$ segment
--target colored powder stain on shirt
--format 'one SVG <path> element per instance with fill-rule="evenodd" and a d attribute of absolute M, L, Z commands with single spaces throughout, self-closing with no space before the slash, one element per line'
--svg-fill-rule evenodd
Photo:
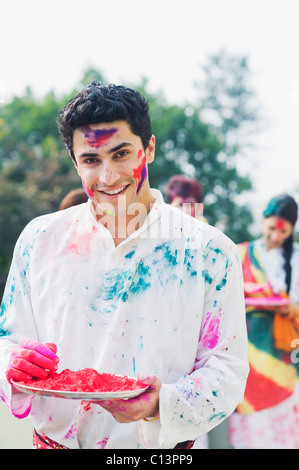
<path fill-rule="evenodd" d="M 220 317 L 212 318 L 211 317 L 211 312 L 207 312 L 207 317 L 203 326 L 203 335 L 202 342 L 203 346 L 208 348 L 211 349 L 215 348 L 218 342 L 219 336 Z"/>
<path fill-rule="evenodd" d="M 191 253 L 191 251 L 188 247 L 185 251 L 184 265 L 191 276 L 197 276 L 197 271 L 194 267 L 194 257 Z"/>
<path fill-rule="evenodd" d="M 100 440 L 97 444 L 96 442 L 96 446 L 100 449 L 105 449 L 107 445 L 109 438 L 110 437 L 105 437 L 101 442 Z"/>
<path fill-rule="evenodd" d="M 155 246 L 154 252 L 156 253 L 160 251 L 163 253 L 164 257 L 164 258 L 167 262 L 168 265 L 173 267 L 177 265 L 178 264 L 177 259 L 177 254 L 178 256 L 177 250 L 171 250 L 171 248 L 168 243 L 164 243 L 160 245 L 159 244 L 156 248 Z"/>
<path fill-rule="evenodd" d="M 209 421 L 210 422 L 215 419 L 219 420 L 217 421 L 224 419 L 226 416 L 226 414 L 222 412 L 221 412 L 214 414 L 210 416 Z"/>
<path fill-rule="evenodd" d="M 84 135 L 87 142 L 90 147 L 97 148 L 102 146 L 103 145 L 107 144 L 107 142 L 118 130 L 117 128 L 105 129 L 96 129 L 94 130 L 86 126 L 83 129 Z"/>
<path fill-rule="evenodd" d="M 132 250 L 124 256 L 126 259 L 131 259 L 135 253 L 135 250 Z"/>
<path fill-rule="evenodd" d="M 4 300 L 1 305 L 0 316 L 0 337 L 3 337 L 8 336 L 12 333 L 7 329 L 5 329 L 6 317 L 7 305 L 6 307 Z"/>
<path fill-rule="evenodd" d="M 20 382 L 21 384 L 36 388 L 48 390 L 86 392 L 114 392 L 143 389 L 146 385 L 133 378 L 126 376 L 121 376 L 114 374 L 104 373 L 100 374 L 96 370 L 89 368 L 73 371 L 66 369 L 59 373 L 51 373 L 46 380 L 33 380 L 26 382 Z"/>
<path fill-rule="evenodd" d="M 209 284 L 211 284 L 213 280 L 213 279 L 207 271 L 208 270 L 203 270 L 202 273 L 202 275 L 206 283 L 207 282 Z"/>

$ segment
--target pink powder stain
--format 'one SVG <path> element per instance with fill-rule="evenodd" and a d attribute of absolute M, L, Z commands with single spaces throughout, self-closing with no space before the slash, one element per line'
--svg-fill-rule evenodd
<path fill-rule="evenodd" d="M 84 401 L 82 399 L 81 404 L 82 410 L 85 412 L 90 410 L 91 409 L 91 405 L 90 402 Z"/>
<path fill-rule="evenodd" d="M 101 449 L 105 449 L 108 441 L 109 440 L 109 436 L 107 437 L 106 437 L 101 441 L 100 441 L 95 445 L 97 446 Z"/>
<path fill-rule="evenodd" d="M 91 230 L 89 230 L 85 232 L 75 232 L 73 238 L 72 242 L 64 251 L 64 253 L 70 253 L 78 255 L 85 255 L 89 253 L 91 249 L 93 240 L 94 240 L 94 236 L 97 231 L 97 227 L 96 226 L 92 226 Z"/>
<path fill-rule="evenodd" d="M 285 227 L 285 221 L 283 219 L 279 218 L 276 223 L 276 229 L 281 230 L 283 230 Z"/>
<path fill-rule="evenodd" d="M 68 439 L 77 435 L 77 427 L 74 423 L 70 428 L 68 432 L 65 434 L 64 438 L 67 439 Z"/>
<path fill-rule="evenodd" d="M 94 195 L 93 191 L 86 186 L 82 178 L 82 184 L 85 191 L 88 197 L 93 198 L 94 196 Z"/>
<path fill-rule="evenodd" d="M 211 320 L 211 312 L 209 312 L 208 311 L 206 320 L 203 326 L 204 334 L 202 341 L 203 346 L 212 349 L 217 345 L 219 339 L 219 335 L 220 317 L 212 318 Z"/>
<path fill-rule="evenodd" d="M 143 153 L 142 149 L 141 148 L 138 152 L 137 158 L 139 159 L 142 155 Z"/>
<path fill-rule="evenodd" d="M 138 182 L 137 193 L 139 192 L 143 183 L 145 179 L 147 174 L 146 165 L 146 157 L 144 156 L 139 166 L 135 169 L 133 171 L 134 178 L 136 178 Z"/>
<path fill-rule="evenodd" d="M 83 128 L 84 135 L 89 146 L 97 148 L 107 144 L 108 140 L 119 130 L 117 128 L 105 129 L 97 129 L 93 130 L 87 126 Z"/>

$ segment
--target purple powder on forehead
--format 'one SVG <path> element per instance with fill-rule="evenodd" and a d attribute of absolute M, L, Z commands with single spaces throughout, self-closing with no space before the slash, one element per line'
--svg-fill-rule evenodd
<path fill-rule="evenodd" d="M 97 129 L 93 130 L 87 126 L 83 128 L 83 132 L 86 139 L 88 143 L 91 147 L 101 147 L 101 146 L 106 144 L 107 142 L 118 130 L 117 128 L 103 129 Z"/>

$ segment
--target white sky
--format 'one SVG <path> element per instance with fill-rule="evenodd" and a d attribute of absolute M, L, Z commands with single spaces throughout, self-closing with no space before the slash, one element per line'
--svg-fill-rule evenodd
<path fill-rule="evenodd" d="M 57 92 L 68 92 L 74 87 L 87 67 L 92 66 L 101 70 L 109 81 L 117 83 L 134 84 L 143 76 L 150 80 L 150 89 L 154 91 L 162 89 L 171 103 L 181 103 L 192 100 L 194 94 L 193 83 L 200 75 L 200 68 L 210 54 L 217 53 L 223 48 L 230 52 L 247 55 L 252 73 L 252 83 L 263 111 L 264 130 L 252 138 L 257 149 L 249 155 L 250 176 L 256 189 L 248 198 L 254 212 L 259 215 L 270 197 L 284 191 L 291 192 L 299 203 L 299 33 L 298 22 L 299 0 L 184 0 L 126 0 L 103 1 L 53 0 L 47 3 L 40 0 L 16 0 L 12 2 L 2 2 L 0 9 L 0 102 L 5 103 L 11 95 L 21 95 L 28 84 L 36 94 L 43 94 L 53 89 Z"/>

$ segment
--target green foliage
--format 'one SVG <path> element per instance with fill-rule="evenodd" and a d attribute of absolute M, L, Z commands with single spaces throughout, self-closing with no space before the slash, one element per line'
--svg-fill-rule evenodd
<path fill-rule="evenodd" d="M 212 225 L 217 225 L 237 243 L 251 237 L 248 228 L 252 222 L 252 216 L 248 209 L 237 204 L 237 196 L 243 192 L 250 190 L 251 184 L 248 178 L 240 176 L 236 168 L 235 159 L 242 151 L 242 140 L 229 138 L 232 132 L 241 131 L 245 123 L 254 122 L 254 112 L 249 113 L 247 104 L 252 95 L 245 82 L 249 72 L 245 60 L 234 64 L 233 74 L 231 69 L 233 58 L 220 56 L 211 57 L 213 67 L 206 67 L 206 96 L 196 105 L 169 105 L 162 92 L 154 94 L 147 91 L 148 83 L 145 78 L 140 84 L 130 85 L 140 90 L 147 98 L 150 104 L 152 124 L 157 143 L 155 160 L 150 166 L 149 170 L 151 186 L 162 190 L 170 177 L 175 174 L 184 173 L 195 177 L 202 183 L 205 196 L 205 216 Z M 68 96 L 57 97 L 52 90 L 42 98 L 36 99 L 29 87 L 23 97 L 14 97 L 11 102 L 0 107 L 0 293 L 6 278 L 10 263 L 14 245 L 21 231 L 30 220 L 41 214 L 58 210 L 60 202 L 69 190 L 80 187 L 80 182 L 72 161 L 62 143 L 57 129 L 56 120 L 59 109 L 84 86 L 93 79 L 106 83 L 101 71 L 90 69 L 83 74 L 82 79 Z M 218 127 L 204 118 L 205 111 L 212 110 L 218 117 Z M 224 95 L 229 96 L 224 110 Z M 222 76 L 225 76 L 229 83 L 224 83 Z"/>

